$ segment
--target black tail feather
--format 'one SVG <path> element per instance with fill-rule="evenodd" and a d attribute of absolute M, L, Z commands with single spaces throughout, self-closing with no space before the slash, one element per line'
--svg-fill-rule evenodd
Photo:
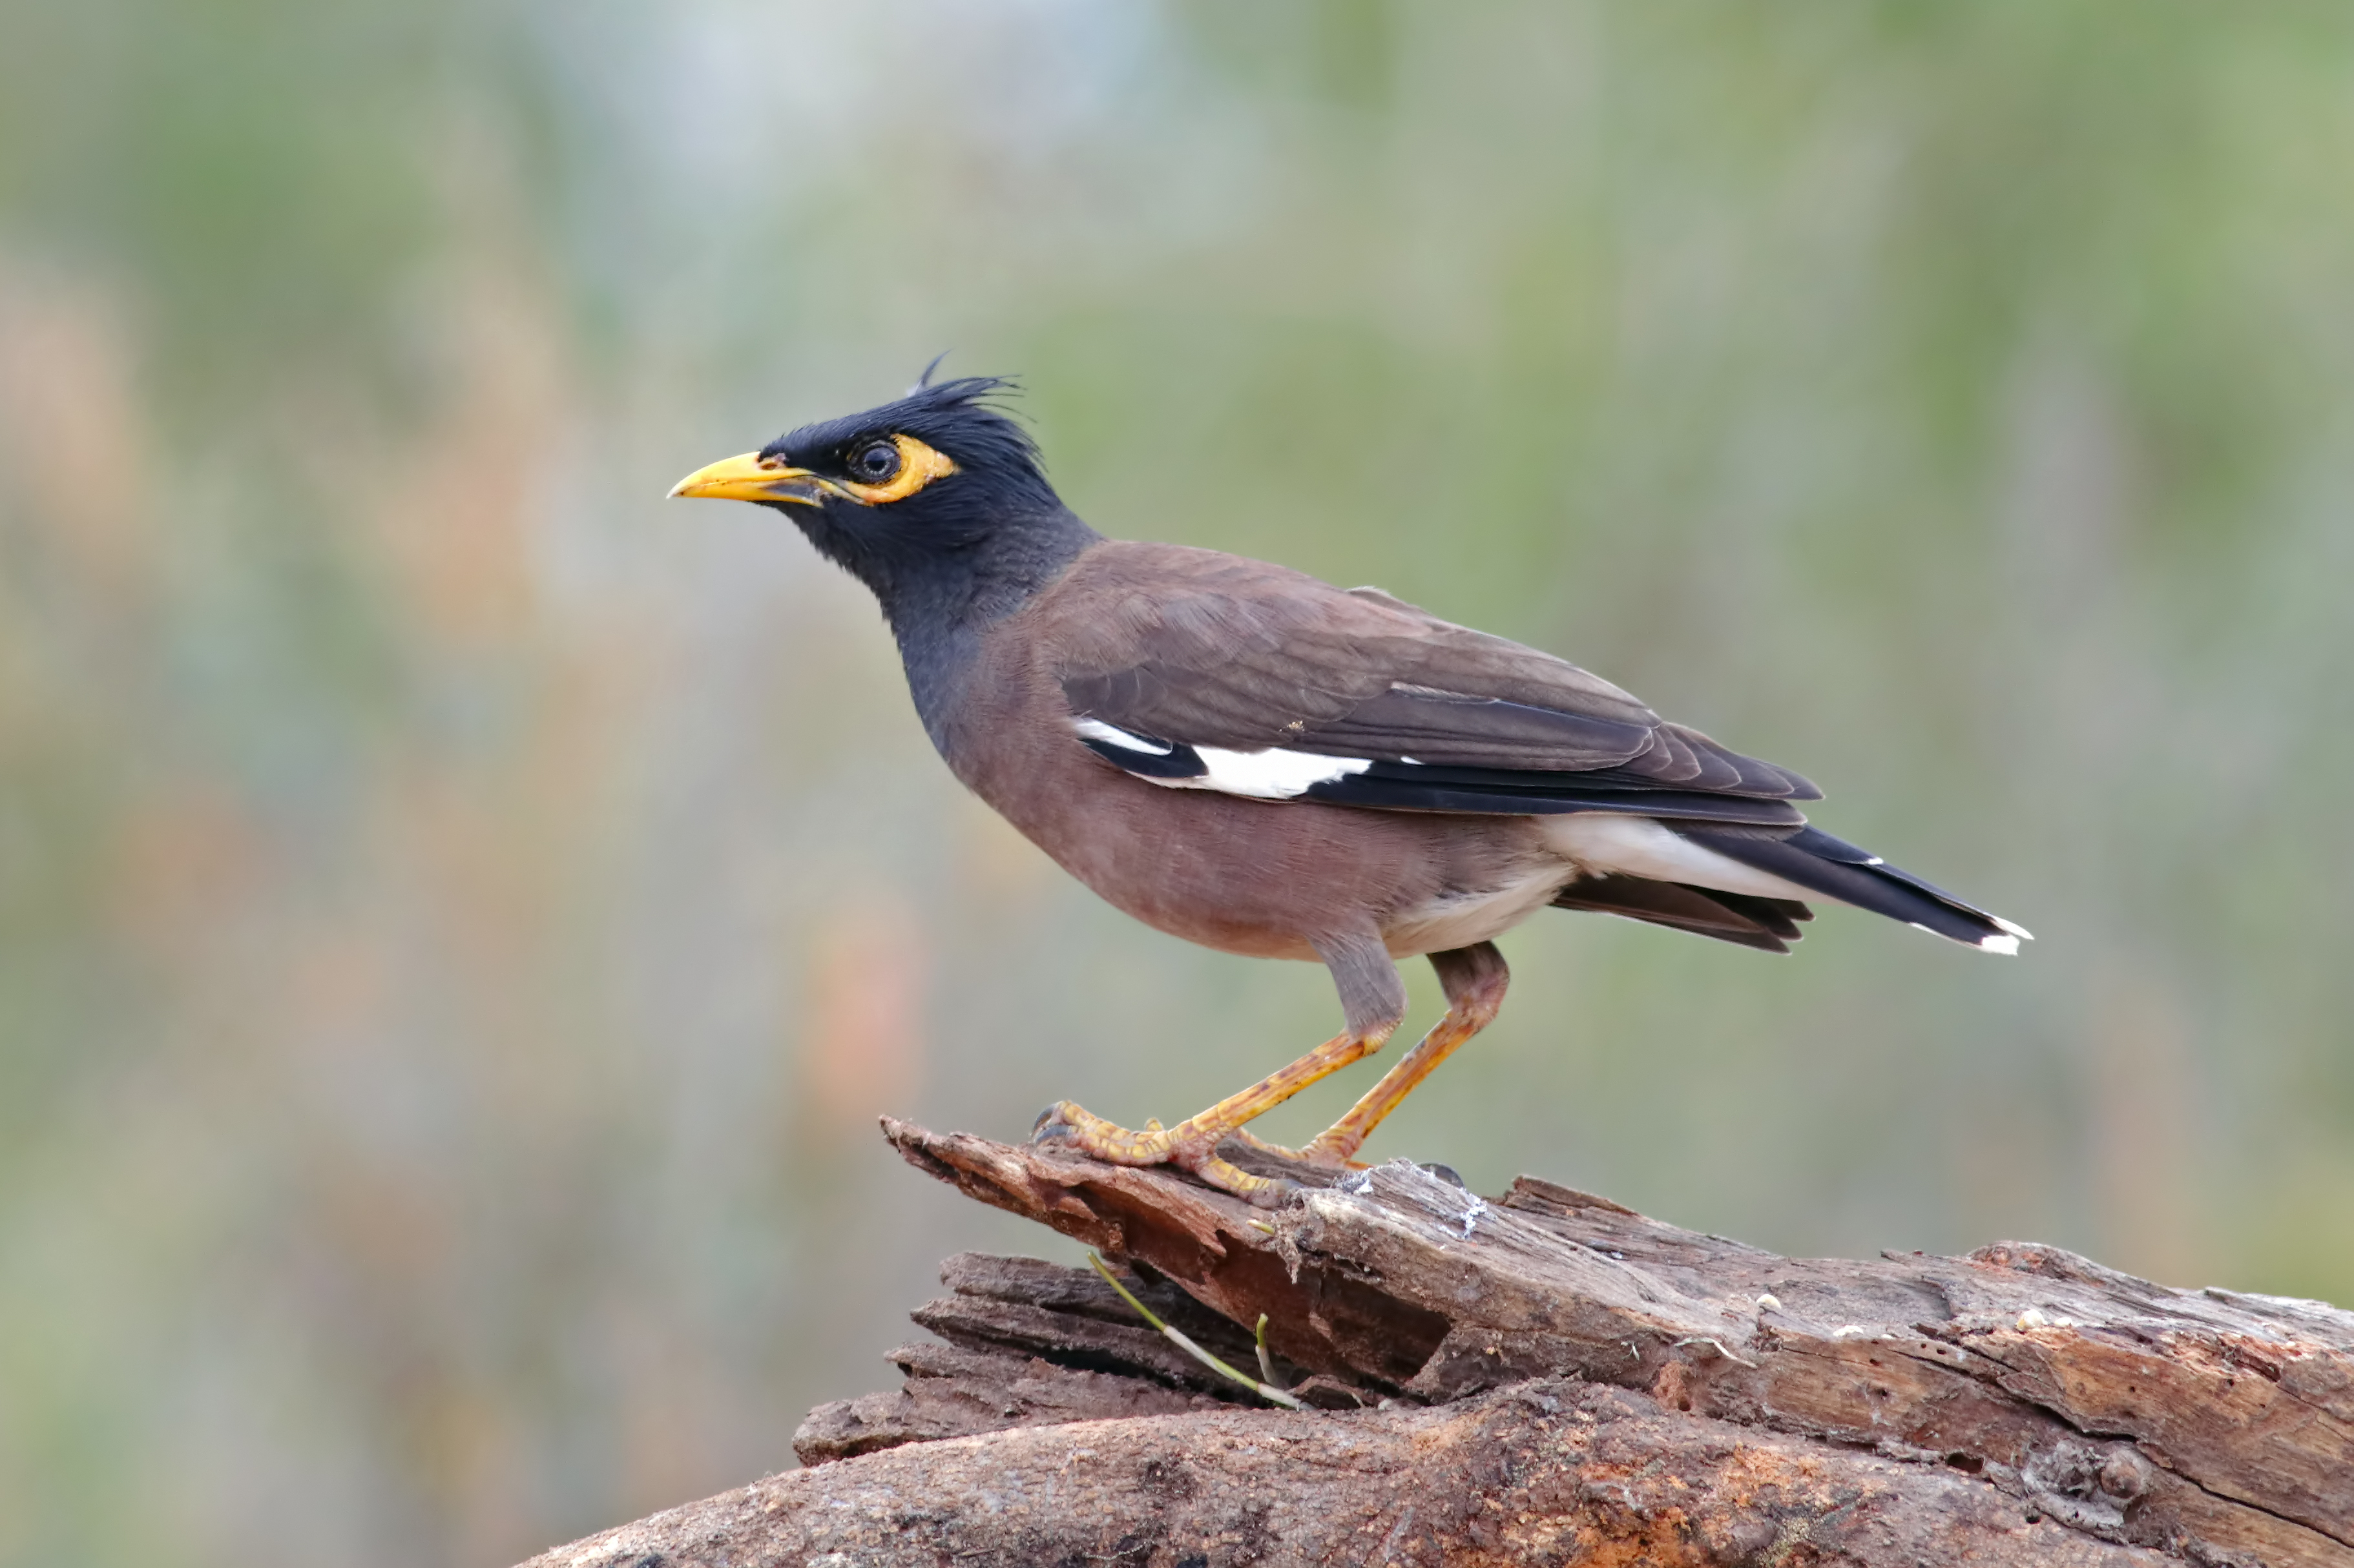
<path fill-rule="evenodd" d="M 1803 887 L 1974 947 L 2011 954 L 2028 932 L 1863 851 L 1810 826 L 1783 837 L 1670 823 L 1672 830 L 1716 853 Z"/>
<path fill-rule="evenodd" d="M 1802 935 L 1796 922 L 1811 919 L 1811 911 L 1802 903 L 1616 874 L 1581 879 L 1563 889 L 1553 900 L 1553 906 L 1616 915 L 1766 951 L 1783 953 Z"/>

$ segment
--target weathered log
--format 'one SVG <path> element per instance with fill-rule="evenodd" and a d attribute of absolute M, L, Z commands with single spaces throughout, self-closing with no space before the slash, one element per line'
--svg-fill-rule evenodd
<path fill-rule="evenodd" d="M 1277 1374 L 1324 1409 L 1276 1411 L 1178 1352 L 1094 1275 L 1031 1260 L 957 1257 L 943 1269 L 949 1294 L 915 1315 L 949 1343 L 896 1351 L 905 1387 L 813 1412 L 795 1445 L 808 1468 L 553 1552 L 534 1564 L 1074 1563 L 1746 1563 L 2354 1564 L 2354 1315 L 2314 1301 L 2165 1288 L 2050 1247 L 2004 1243 L 1958 1259 L 1907 1253 L 1870 1261 L 1795 1260 L 1647 1219 L 1608 1201 L 1525 1178 L 1494 1201 L 1402 1160 L 1310 1188 L 1286 1207 L 1261 1211 L 1179 1176 L 885 1122 L 886 1135 L 917 1168 L 1101 1250 L 1152 1309 L 1235 1365 L 1257 1364 L 1248 1326 L 1264 1312 Z"/>

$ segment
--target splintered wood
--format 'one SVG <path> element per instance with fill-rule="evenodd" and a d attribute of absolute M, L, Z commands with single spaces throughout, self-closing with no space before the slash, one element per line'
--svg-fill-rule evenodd
<path fill-rule="evenodd" d="M 1259 1210 L 1179 1176 L 885 1121 L 885 1135 L 917 1169 L 1102 1251 L 1152 1310 L 1235 1367 L 1257 1367 L 1250 1328 L 1264 1312 L 1276 1375 L 1317 1409 L 1277 1411 L 1181 1352 L 1091 1273 L 1031 1260 L 959 1256 L 943 1269 L 949 1294 L 914 1314 L 941 1340 L 896 1351 L 904 1387 L 812 1412 L 795 1446 L 807 1468 L 548 1553 L 535 1567 L 616 1568 L 624 1563 L 2099 1563 L 2354 1564 L 2354 1315 L 2317 1302 L 2158 1287 L 2053 1248 L 2004 1243 L 1958 1259 L 1910 1254 L 1868 1261 L 1795 1260 L 1649 1220 L 1608 1201 L 1525 1178 L 1493 1201 L 1402 1160 L 1310 1189 L 1284 1209 Z"/>

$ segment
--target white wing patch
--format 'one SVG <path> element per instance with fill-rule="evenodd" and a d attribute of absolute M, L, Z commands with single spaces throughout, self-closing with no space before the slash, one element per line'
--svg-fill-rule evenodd
<path fill-rule="evenodd" d="M 1369 768 L 1370 758 L 1330 757 L 1278 748 L 1248 752 L 1164 742 L 1141 736 L 1090 716 L 1073 719 L 1074 733 L 1092 746 L 1114 753 L 1108 759 L 1154 784 L 1172 789 L 1204 789 L 1257 800 L 1286 800 L 1297 797 L 1317 785 L 1336 781 Z"/>
<path fill-rule="evenodd" d="M 1371 766 L 1371 759 L 1331 757 L 1274 748 L 1254 752 L 1239 752 L 1206 747 L 1194 747 L 1207 770 L 1205 776 L 1191 779 L 1157 779 L 1153 781 L 1172 787 L 1209 789 L 1245 797 L 1281 800 L 1298 796 L 1315 785 L 1331 782 L 1363 771 Z"/>
<path fill-rule="evenodd" d="M 1084 717 L 1074 720 L 1074 727 L 1080 736 L 1144 755 L 1164 757 L 1172 754 L 1172 749 L 1170 746 L 1145 739 L 1094 718 Z"/>

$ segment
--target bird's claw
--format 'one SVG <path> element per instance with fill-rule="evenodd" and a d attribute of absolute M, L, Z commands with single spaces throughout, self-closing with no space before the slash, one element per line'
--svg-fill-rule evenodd
<path fill-rule="evenodd" d="M 1258 1208 L 1278 1208 L 1302 1188 L 1293 1180 L 1253 1176 L 1215 1155 L 1218 1138 L 1213 1128 L 1186 1122 L 1169 1129 L 1153 1118 L 1141 1132 L 1119 1127 L 1066 1100 L 1048 1107 L 1034 1119 L 1031 1145 L 1055 1144 L 1109 1163 L 1129 1166 L 1172 1165 L 1189 1171 L 1212 1186 L 1241 1197 Z"/>
<path fill-rule="evenodd" d="M 1168 1162 L 1177 1150 L 1179 1136 L 1160 1127 L 1156 1121 L 1144 1132 L 1129 1129 L 1107 1121 L 1070 1101 L 1060 1101 L 1045 1108 L 1034 1123 L 1031 1143 L 1063 1142 L 1107 1162 L 1128 1165 L 1151 1165 Z"/>
<path fill-rule="evenodd" d="M 1258 1184 L 1239 1194 L 1255 1208 L 1273 1210 L 1282 1207 L 1307 1190 L 1302 1183 L 1289 1178 L 1251 1178 Z"/>
<path fill-rule="evenodd" d="M 1231 1136 L 1255 1150 L 1293 1162 L 1340 1170 L 1362 1170 L 1367 1168 L 1364 1163 L 1352 1158 L 1354 1148 L 1343 1150 L 1329 1143 L 1321 1137 L 1299 1149 L 1268 1142 L 1244 1129 L 1238 1128 Z"/>

